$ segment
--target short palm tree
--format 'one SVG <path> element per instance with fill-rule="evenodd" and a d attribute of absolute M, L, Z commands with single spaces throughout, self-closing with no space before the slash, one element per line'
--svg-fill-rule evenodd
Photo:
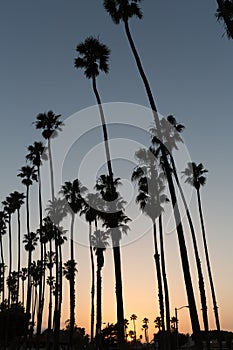
<path fill-rule="evenodd" d="M 112 18 L 113 22 L 116 24 L 123 22 L 125 29 L 126 35 L 130 45 L 137 67 L 145 88 L 153 116 L 159 139 L 162 142 L 161 130 L 158 112 L 150 85 L 142 65 L 140 57 L 138 53 L 131 34 L 129 26 L 129 20 L 133 17 L 142 18 L 142 12 L 139 6 L 140 0 L 103 0 L 103 5 Z M 200 342 L 200 326 L 199 321 L 193 289 L 188 257 L 181 217 L 177 201 L 176 193 L 171 173 L 169 164 L 165 150 L 162 147 L 162 155 L 165 172 L 168 183 L 176 226 L 179 244 L 182 265 L 187 295 L 189 306 L 190 316 L 194 337 L 199 345 Z"/>
<path fill-rule="evenodd" d="M 32 262 L 32 253 L 35 249 L 36 245 L 37 245 L 38 237 L 37 233 L 33 232 L 30 232 L 24 235 L 23 243 L 25 244 L 25 249 L 28 253 L 28 277 L 27 294 L 26 309 L 26 313 L 30 318 L 31 300 L 31 289 L 32 287 L 30 270 Z"/>
<path fill-rule="evenodd" d="M 36 121 L 33 123 L 36 125 L 36 129 L 42 129 L 42 135 L 44 138 L 48 143 L 48 152 L 50 168 L 51 193 L 52 202 L 53 201 L 55 197 L 54 191 L 54 182 L 53 163 L 52 156 L 51 143 L 51 139 L 57 136 L 58 132 L 62 130 L 63 123 L 60 119 L 61 115 L 57 115 L 52 111 L 50 110 L 46 113 L 39 113 L 36 118 Z"/>
<path fill-rule="evenodd" d="M 133 322 L 134 334 L 134 341 L 138 340 L 137 339 L 136 334 L 136 325 L 137 315 L 136 314 L 132 314 L 130 318 L 130 320 L 134 321 Z"/>
<path fill-rule="evenodd" d="M 149 217 L 152 221 L 153 228 L 154 246 L 155 253 L 154 256 L 156 268 L 157 275 L 158 291 L 159 298 L 160 314 L 162 322 L 162 330 L 165 331 L 164 312 L 164 301 L 163 290 L 162 275 L 160 261 L 160 256 L 158 248 L 157 237 L 156 219 L 160 217 L 163 211 L 163 206 L 167 199 L 166 195 L 164 193 L 165 190 L 164 177 L 163 173 L 159 172 L 158 163 L 157 159 L 155 156 L 155 152 L 152 148 L 147 149 L 141 149 L 135 153 L 136 158 L 139 162 L 139 166 L 136 167 L 132 175 L 132 180 L 137 181 L 138 189 L 138 194 L 136 198 L 136 202 L 140 205 L 142 212 Z M 169 308 L 169 298 L 167 295 L 168 301 L 167 307 Z M 170 317 L 167 319 L 170 320 Z"/>
<path fill-rule="evenodd" d="M 198 202 L 198 206 L 201 225 L 203 242 L 204 246 L 205 255 L 207 266 L 209 281 L 210 284 L 215 316 L 216 327 L 219 332 L 220 330 L 220 323 L 219 319 L 217 303 L 216 296 L 213 279 L 212 275 L 211 266 L 209 255 L 207 242 L 205 229 L 204 218 L 202 208 L 201 196 L 200 192 L 200 188 L 206 184 L 206 179 L 205 174 L 209 171 L 204 168 L 202 163 L 197 164 L 194 162 L 189 162 L 186 169 L 183 171 L 183 175 L 186 177 L 185 182 L 191 185 L 196 189 Z"/>
<path fill-rule="evenodd" d="M 60 191 L 66 200 L 69 206 L 69 211 L 71 215 L 70 240 L 70 268 L 75 267 L 74 250 L 74 231 L 75 215 L 82 210 L 84 202 L 83 196 L 87 190 L 87 188 L 81 184 L 81 183 L 77 178 L 72 182 L 66 181 L 62 187 L 61 191 Z M 74 300 L 75 292 L 75 269 L 69 278 L 70 288 L 70 346 L 72 346 L 73 340 L 73 334 L 75 323 L 75 298 Z"/>
<path fill-rule="evenodd" d="M 11 193 L 10 196 L 12 200 L 12 204 L 17 212 L 18 231 L 18 243 L 17 241 L 18 249 L 18 268 L 17 287 L 17 291 L 16 304 L 18 304 L 19 290 L 19 283 L 21 264 L 21 229 L 20 210 L 21 206 L 24 204 L 24 200 L 25 196 L 24 193 L 20 193 L 17 191 L 15 191 Z"/>
<path fill-rule="evenodd" d="M 36 167 L 37 171 L 38 185 L 39 212 L 40 227 L 39 231 L 40 239 L 40 258 L 43 263 L 44 259 L 44 256 L 42 238 L 41 240 L 42 230 L 42 223 L 43 219 L 42 208 L 41 182 L 41 180 L 40 169 L 42 164 L 42 160 L 47 160 L 46 149 L 42 142 L 34 142 L 34 144 L 33 145 L 29 145 L 27 149 L 29 153 L 26 156 L 26 160 L 30 161 L 31 164 Z M 44 306 L 43 299 L 43 286 L 45 282 L 41 274 L 41 277 L 39 285 L 39 302 L 37 322 L 37 334 L 41 333 L 42 318 L 43 310 L 43 304 Z M 45 264 L 44 267 L 43 272 L 45 275 Z"/>
<path fill-rule="evenodd" d="M 91 237 L 91 243 L 95 251 L 97 260 L 97 269 L 96 273 L 97 279 L 97 284 L 96 291 L 97 289 L 96 306 L 96 334 L 97 344 L 101 333 L 102 317 L 102 281 L 101 272 L 104 265 L 104 251 L 105 251 L 108 244 L 109 235 L 104 231 L 100 230 L 95 230 Z"/>

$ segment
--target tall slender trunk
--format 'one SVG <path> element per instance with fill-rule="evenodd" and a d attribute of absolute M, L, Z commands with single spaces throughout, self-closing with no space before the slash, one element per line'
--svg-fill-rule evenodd
<path fill-rule="evenodd" d="M 120 241 L 118 241 L 117 246 L 113 244 L 114 265 L 115 271 L 116 294 L 117 312 L 118 336 L 118 340 L 120 345 L 120 349 L 124 349 L 124 311 L 123 300 L 122 285 L 121 268 L 120 245 Z M 105 149 L 107 162 L 108 171 L 111 184 L 112 193 L 116 192 L 115 191 L 113 180 L 113 175 L 111 161 L 108 141 L 108 137 L 106 124 L 105 120 L 101 101 L 96 85 L 96 80 L 94 75 L 92 80 L 93 90 L 97 101 L 103 129 Z"/>
<path fill-rule="evenodd" d="M 10 276 L 12 271 L 12 240 L 11 223 L 11 215 L 9 212 L 8 232 L 9 238 L 9 265 L 8 276 Z M 10 288 L 8 285 L 8 309 L 10 306 Z"/>
<path fill-rule="evenodd" d="M 70 334 L 70 338 L 69 340 L 71 349 L 72 349 L 73 343 L 73 337 L 75 322 L 75 269 L 74 250 L 74 244 L 73 239 L 74 229 L 75 215 L 73 212 L 71 218 L 70 238 L 70 247 L 71 267 L 70 286 Z"/>
<path fill-rule="evenodd" d="M 45 258 L 43 249 L 42 236 L 42 219 L 43 221 L 42 214 L 42 208 L 41 187 L 41 181 L 40 170 L 40 166 L 37 167 L 38 181 L 38 185 L 39 215 L 40 236 L 40 253 L 41 267 L 39 285 L 39 299 L 38 303 L 37 324 L 37 334 L 38 336 L 41 332 L 42 320 L 43 308 L 44 304 L 43 295 L 43 283 L 45 283 L 45 279 L 43 277 L 45 274 Z"/>
<path fill-rule="evenodd" d="M 162 331 L 166 330 L 165 329 L 164 316 L 164 301 L 163 294 L 162 279 L 161 274 L 160 257 L 158 249 L 157 238 L 157 232 L 155 219 L 152 219 L 153 225 L 154 246 L 155 253 L 154 256 L 156 268 L 157 277 L 158 289 L 158 295 L 160 312 L 161 322 Z"/>
<path fill-rule="evenodd" d="M 91 335 L 90 333 L 91 338 L 91 342 L 93 342 L 94 336 L 94 325 L 95 309 L 94 305 L 95 289 L 95 270 L 94 265 L 93 248 L 91 242 L 91 230 L 92 232 L 91 221 L 89 224 L 89 239 L 90 249 L 91 267 L 91 280 L 92 278 L 91 287 Z"/>
<path fill-rule="evenodd" d="M 55 258 L 56 256 L 55 263 L 55 283 L 54 302 L 54 309 L 53 320 L 54 340 L 54 350 L 56 350 L 58 349 L 58 345 L 59 339 L 58 341 L 59 335 L 59 330 L 58 326 L 59 324 L 58 320 L 59 316 L 59 257 L 58 248 L 57 237 L 55 237 Z"/>
<path fill-rule="evenodd" d="M 51 145 L 51 141 L 49 137 L 48 142 L 48 152 L 49 158 L 50 174 L 51 190 L 51 191 L 52 202 L 54 202 L 55 195 L 54 192 L 55 192 L 54 187 L 54 180 L 53 165 L 52 154 Z"/>
<path fill-rule="evenodd" d="M 175 190 L 169 166 L 167 157 L 165 151 L 162 146 L 162 155 L 167 179 L 172 202 L 173 210 L 178 238 L 180 252 L 183 272 L 189 306 L 190 316 L 194 337 L 201 350 L 202 347 L 200 339 L 200 327 L 194 294 L 191 277 L 188 257 L 183 228 L 181 221 L 181 218 L 177 202 Z M 162 142 L 160 123 L 156 107 L 149 83 L 145 74 L 138 54 L 131 35 L 129 28 L 128 21 L 124 21 L 125 29 L 127 37 L 135 59 L 139 72 L 144 84 L 154 118 L 154 119 L 158 134 L 158 137 Z"/>
<path fill-rule="evenodd" d="M 4 304 L 5 296 L 5 264 L 4 255 L 3 248 L 2 235 L 0 235 L 0 247 L 1 253 L 2 269 L 2 285 L 3 283 L 2 290 L 2 301 Z"/>
<path fill-rule="evenodd" d="M 204 245 L 205 254 L 207 266 L 209 281 L 211 289 L 211 292 L 213 303 L 214 312 L 216 325 L 217 330 L 220 331 L 220 323 L 219 319 L 217 302 L 216 297 L 213 279 L 212 275 L 211 268 L 210 260 L 208 250 L 206 237 L 205 228 L 203 215 L 201 201 L 200 190 L 198 189 L 197 188 L 198 205 L 200 218 L 201 224 L 203 241 Z"/>
<path fill-rule="evenodd" d="M 176 182 L 184 205 L 189 225 L 191 233 L 194 250 L 195 258 L 197 269 L 198 275 L 198 279 L 200 294 L 202 309 L 202 313 L 204 328 L 206 332 L 209 330 L 208 322 L 207 305 L 205 288 L 203 275 L 200 258 L 199 255 L 197 243 L 196 236 L 190 211 L 187 204 L 182 187 L 179 180 L 178 176 L 174 159 L 172 155 L 170 157 L 173 171 Z"/>
<path fill-rule="evenodd" d="M 49 291 L 49 298 L 48 315 L 48 331 L 49 335 L 51 333 L 52 325 L 52 287 L 51 283 L 52 279 L 52 255 L 51 257 L 52 249 L 52 241 L 50 238 L 49 245 L 50 252 L 49 259 L 49 276 L 50 280 Z"/>
<path fill-rule="evenodd" d="M 96 308 L 96 334 L 97 348 L 100 348 L 101 345 L 100 342 L 101 326 L 102 322 L 102 280 L 101 273 L 102 265 L 99 260 L 102 257 L 99 257 L 99 254 L 101 254 L 100 248 L 97 247 L 96 255 L 97 257 L 97 272 L 96 270 L 97 277 L 96 275 L 97 281 L 97 289 Z"/>
<path fill-rule="evenodd" d="M 21 256 L 21 234 L 20 217 L 20 209 L 17 209 L 17 213 L 18 229 L 18 263 L 17 280 L 17 288 L 16 303 L 18 306 L 19 294 L 19 286 L 20 272 Z"/>
<path fill-rule="evenodd" d="M 30 269 L 31 265 L 32 253 L 30 250 L 28 253 L 28 279 L 27 292 L 26 311 L 27 316 L 30 320 L 30 316 L 31 298 L 31 278 Z M 27 231 L 28 237 L 30 234 L 30 228 L 29 203 L 29 186 L 27 186 L 26 191 L 26 201 L 27 223 Z"/>

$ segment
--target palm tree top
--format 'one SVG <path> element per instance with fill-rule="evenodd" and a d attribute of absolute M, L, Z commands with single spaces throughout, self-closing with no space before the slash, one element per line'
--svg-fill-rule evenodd
<path fill-rule="evenodd" d="M 42 142 L 34 142 L 34 144 L 27 147 L 28 152 L 29 152 L 26 156 L 26 160 L 30 161 L 34 166 L 38 167 L 42 164 L 42 160 L 47 160 L 48 158 L 46 154 L 46 152 L 47 148 L 44 146 Z"/>
<path fill-rule="evenodd" d="M 62 116 L 61 115 L 57 115 L 51 110 L 47 111 L 49 112 L 39 113 L 36 117 L 36 121 L 32 124 L 36 124 L 36 129 L 42 129 L 42 136 L 46 139 L 50 139 L 52 136 L 53 138 L 57 135 L 57 131 L 62 131 L 61 127 L 64 125 L 62 121 L 58 119 Z"/>
<path fill-rule="evenodd" d="M 130 320 L 136 320 L 137 319 L 137 315 L 136 314 L 132 314 L 130 318 Z"/>
<path fill-rule="evenodd" d="M 110 50 L 108 47 L 100 42 L 99 39 L 92 36 L 90 36 L 85 39 L 85 41 L 76 46 L 76 51 L 80 54 L 75 60 L 74 66 L 78 69 L 83 67 L 85 75 L 89 79 L 99 76 L 100 70 L 107 74 L 109 70 L 108 59 L 109 61 Z"/>
<path fill-rule="evenodd" d="M 62 193 L 67 202 L 71 210 L 74 214 L 78 213 L 83 208 L 84 202 L 82 195 L 86 193 L 87 189 L 86 187 L 82 185 L 81 181 L 77 179 L 76 179 L 71 182 L 72 181 L 66 181 L 62 187 L 60 191 L 61 195 Z"/>
<path fill-rule="evenodd" d="M 198 163 L 192 162 L 188 162 L 187 164 L 187 168 L 183 171 L 182 172 L 183 176 L 187 177 L 186 178 L 185 182 L 193 186 L 197 190 L 199 190 L 202 185 L 203 187 L 206 183 L 206 178 L 203 174 L 207 173 L 209 171 L 205 169 L 202 163 L 196 164 Z"/>
<path fill-rule="evenodd" d="M 33 181 L 37 181 L 37 174 L 35 168 L 28 165 L 21 167 L 20 172 L 17 176 L 21 177 L 23 179 L 22 182 L 25 186 L 29 186 L 32 185 Z"/>
<path fill-rule="evenodd" d="M 104 0 L 103 3 L 104 8 L 105 8 L 108 13 L 112 18 L 112 19 L 115 24 L 119 24 L 120 22 L 121 21 L 126 22 L 131 18 L 134 16 L 139 17 L 137 18 L 142 19 L 143 16 L 142 11 L 138 4 L 142 1 L 140 0 Z"/>

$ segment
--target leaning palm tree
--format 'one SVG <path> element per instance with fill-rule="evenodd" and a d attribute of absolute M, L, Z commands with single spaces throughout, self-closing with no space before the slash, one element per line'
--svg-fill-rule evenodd
<path fill-rule="evenodd" d="M 102 126 L 104 138 L 104 142 L 107 164 L 109 178 L 111 191 L 112 200 L 114 200 L 116 193 L 114 186 L 113 174 L 108 141 L 108 136 L 105 118 L 99 93 L 97 88 L 96 79 L 100 72 L 108 73 L 109 69 L 108 63 L 110 52 L 109 48 L 94 37 L 88 37 L 84 42 L 79 44 L 76 49 L 79 55 L 75 60 L 75 68 L 84 68 L 84 73 L 87 78 L 92 80 L 92 86 L 98 105 Z M 113 244 L 114 260 L 115 268 L 116 290 L 117 311 L 118 337 L 120 345 L 124 343 L 124 309 L 123 304 L 122 281 L 121 273 L 120 252 L 120 240 L 118 240 L 119 245 Z"/>
<path fill-rule="evenodd" d="M 54 191 L 54 182 L 53 163 L 52 156 L 51 143 L 51 139 L 57 136 L 58 131 L 61 131 L 61 126 L 62 128 L 63 122 L 58 119 L 62 116 L 61 115 L 57 115 L 52 111 L 51 110 L 46 113 L 41 113 L 37 115 L 36 120 L 37 121 L 33 123 L 36 125 L 36 129 L 42 129 L 42 135 L 44 138 L 48 143 L 48 152 L 50 168 L 51 193 L 52 200 L 54 200 L 55 196 Z"/>
<path fill-rule="evenodd" d="M 27 292 L 26 309 L 26 313 L 30 319 L 31 300 L 31 292 L 32 286 L 30 270 L 32 262 L 32 253 L 35 249 L 36 245 L 37 245 L 38 237 L 37 233 L 33 232 L 30 232 L 24 235 L 23 243 L 25 244 L 25 249 L 28 253 L 28 279 Z"/>
<path fill-rule="evenodd" d="M 187 203 L 181 184 L 177 171 L 175 160 L 173 155 L 173 151 L 178 149 L 177 143 L 182 143 L 183 141 L 180 135 L 184 128 L 184 125 L 178 123 L 173 115 L 170 115 L 166 118 L 162 118 L 160 124 L 161 122 L 161 132 L 163 136 L 163 144 L 169 160 L 171 165 L 171 170 L 175 180 L 181 196 L 182 201 L 184 205 L 190 229 L 194 250 L 196 266 L 197 266 L 198 280 L 200 295 L 202 310 L 203 322 L 205 331 L 207 332 L 209 328 L 208 323 L 207 305 L 205 288 L 204 279 L 203 275 L 201 262 L 199 254 L 197 242 L 196 235 L 190 210 Z M 159 157 L 161 154 L 161 145 L 159 139 L 158 141 L 157 132 L 155 128 L 151 128 L 152 139 L 152 143 L 157 145 L 156 153 Z M 167 317 L 167 322 L 169 322 L 170 317 L 171 316 Z M 168 326 L 170 330 L 170 325 L 168 325 Z M 160 217 L 160 222 L 162 219 Z"/>
<path fill-rule="evenodd" d="M 212 275 L 211 266 L 208 249 L 205 228 L 204 219 L 203 215 L 201 198 L 200 191 L 201 186 L 204 186 L 206 182 L 206 178 L 204 174 L 208 172 L 204 167 L 202 163 L 197 164 L 194 162 L 189 162 L 186 169 L 183 172 L 183 174 L 186 178 L 185 182 L 191 185 L 195 188 L 197 192 L 198 206 L 201 225 L 202 232 L 202 236 L 204 245 L 205 256 L 207 265 L 208 274 L 212 297 L 215 317 L 216 326 L 218 331 L 220 331 L 220 323 L 219 319 L 217 303 L 216 296 L 213 279 Z"/>
<path fill-rule="evenodd" d="M 122 21 L 124 25 L 126 34 L 133 54 L 135 59 L 138 70 L 143 82 L 149 102 L 152 112 L 159 139 L 162 143 L 162 138 L 159 119 L 158 112 L 152 92 L 150 85 L 143 68 L 140 57 L 138 53 L 131 34 L 129 26 L 129 19 L 135 16 L 140 19 L 142 18 L 142 12 L 138 4 L 142 0 L 104 0 L 103 3 L 106 10 L 110 15 L 114 23 L 118 24 Z M 189 306 L 190 316 L 193 332 L 197 342 L 200 343 L 200 327 L 196 305 L 192 283 L 188 257 L 184 234 L 183 225 L 182 225 L 180 212 L 178 207 L 176 193 L 168 161 L 165 150 L 162 147 L 162 155 L 166 177 L 168 183 L 176 226 L 179 244 L 182 265 L 186 290 Z"/>
<path fill-rule="evenodd" d="M 108 244 L 109 235 L 104 231 L 100 230 L 95 230 L 91 237 L 91 242 L 96 254 L 97 262 L 97 269 L 96 273 L 97 283 L 96 291 L 97 289 L 96 304 L 96 336 L 97 346 L 99 346 L 102 344 L 99 344 L 101 331 L 102 319 L 102 281 L 101 272 L 104 265 L 104 251 L 105 251 Z"/>
<path fill-rule="evenodd" d="M 12 204 L 15 209 L 17 211 L 18 232 L 18 243 L 17 241 L 18 247 L 18 268 L 17 287 L 17 291 L 16 304 L 18 304 L 19 292 L 19 280 L 20 276 L 21 260 L 21 229 L 20 210 L 21 206 L 24 204 L 24 200 L 25 196 L 24 193 L 20 193 L 17 191 L 15 191 L 11 193 L 10 196 L 12 200 Z"/>
<path fill-rule="evenodd" d="M 226 31 L 227 37 L 233 39 L 233 1 L 231 0 L 217 0 L 218 6 L 216 13 L 216 16 L 218 21 L 220 20 L 224 21 Z"/>
<path fill-rule="evenodd" d="M 42 142 L 34 142 L 34 144 L 33 145 L 29 145 L 27 149 L 29 153 L 26 156 L 26 160 L 30 161 L 32 165 L 36 167 L 38 180 L 38 188 L 39 210 L 39 217 L 40 227 L 39 231 L 40 239 L 40 257 L 42 263 L 45 259 L 44 252 L 43 253 L 42 232 L 42 224 L 43 219 L 42 215 L 42 205 L 41 184 L 41 180 L 40 169 L 42 164 L 42 160 L 47 160 L 46 149 L 43 144 Z M 37 334 L 41 333 L 42 318 L 44 302 L 43 304 L 43 286 L 45 282 L 45 281 L 42 277 L 42 273 L 40 277 L 39 290 L 39 300 L 37 320 Z M 45 276 L 45 264 L 43 264 L 43 273 Z"/>
<path fill-rule="evenodd" d="M 153 229 L 154 245 L 154 249 L 155 253 L 154 256 L 156 268 L 157 275 L 158 291 L 160 311 L 160 314 L 162 322 L 162 330 L 165 331 L 164 312 L 164 299 L 163 292 L 162 275 L 160 261 L 160 256 L 158 248 L 157 237 L 157 232 L 156 221 L 161 215 L 163 210 L 163 206 L 167 199 L 166 195 L 164 194 L 165 188 L 164 181 L 164 177 L 163 173 L 159 173 L 158 166 L 158 162 L 155 156 L 153 148 L 147 149 L 141 149 L 135 153 L 136 158 L 139 162 L 139 164 L 134 170 L 132 176 L 132 180 L 137 181 L 138 189 L 138 194 L 136 198 L 136 202 L 140 205 L 140 208 L 144 214 L 148 216 L 152 221 Z"/>

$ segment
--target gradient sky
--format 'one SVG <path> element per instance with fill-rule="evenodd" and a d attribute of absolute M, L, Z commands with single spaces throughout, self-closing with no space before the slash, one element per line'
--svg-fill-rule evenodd
<path fill-rule="evenodd" d="M 202 162 L 209 171 L 207 184 L 202 193 L 209 247 L 215 283 L 222 330 L 233 330 L 233 287 L 232 248 L 233 244 L 232 225 L 232 179 L 233 168 L 230 154 L 232 147 L 232 65 L 233 43 L 223 36 L 223 26 L 215 20 L 216 1 L 159 1 L 146 0 L 141 3 L 144 15 L 142 22 L 134 19 L 129 23 L 152 87 L 160 113 L 165 116 L 172 114 L 186 127 L 183 136 L 190 158 L 196 162 Z M 26 147 L 41 137 L 32 124 L 38 113 L 51 109 L 65 119 L 96 103 L 89 82 L 83 77 L 83 73 L 74 69 L 75 47 L 89 35 L 99 36 L 100 40 L 111 48 L 110 71 L 108 76 L 100 76 L 98 83 L 103 102 L 124 102 L 148 107 L 148 103 L 121 25 L 114 25 L 102 6 L 102 1 L 85 0 L 75 1 L 54 0 L 37 2 L 32 0 L 11 0 L 1 4 L 0 19 L 1 43 L 0 87 L 1 103 L 0 155 L 1 163 L 1 178 L 0 187 L 1 201 L 13 190 L 24 190 L 16 176 L 19 169 L 25 162 Z M 152 236 L 150 231 L 122 248 L 122 257 L 125 307 L 125 317 L 129 319 L 132 313 L 138 314 L 138 332 L 141 328 L 141 320 L 145 317 L 149 318 L 150 335 L 154 332 L 153 320 L 158 314 L 157 292 L 153 259 Z M 77 280 L 77 322 L 89 332 L 90 294 L 89 252 L 86 246 L 76 243 L 76 251 L 79 273 Z M 171 299 L 171 314 L 173 309 L 187 304 L 177 245 L 176 234 L 166 234 L 165 238 L 168 274 Z M 103 275 L 103 322 L 116 322 L 112 252 L 108 248 Z M 73 147 L 77 159 L 86 147 L 90 150 L 102 140 L 98 130 L 88 138 L 80 139 L 77 147 Z M 191 332 L 187 309 L 179 311 L 180 331 Z M 114 172 L 122 177 L 129 163 L 114 161 Z M 195 286 L 197 281 L 189 234 L 187 240 Z M 211 329 L 215 328 L 208 284 L 206 280 Z M 110 135 L 113 139 L 120 136 L 127 141 L 127 134 L 110 127 Z M 196 211 L 196 202 L 193 194 L 191 201 L 195 225 L 199 229 Z M 73 174 L 68 156 L 64 174 Z M 205 277 L 206 271 L 199 231 L 198 234 Z M 144 136 L 138 133 L 134 140 L 143 145 Z M 63 319 L 68 319 L 68 308 L 64 301 Z M 81 129 L 86 122 L 81 113 L 79 121 Z M 88 227 L 83 224 L 82 235 L 87 233 Z M 195 287 L 198 308 L 200 309 L 199 296 Z M 149 225 L 147 219 L 141 218 L 143 222 Z M 36 189 L 31 193 L 36 199 Z M 36 211 L 36 203 L 32 209 Z M 126 189 L 128 182 L 125 178 Z"/>

